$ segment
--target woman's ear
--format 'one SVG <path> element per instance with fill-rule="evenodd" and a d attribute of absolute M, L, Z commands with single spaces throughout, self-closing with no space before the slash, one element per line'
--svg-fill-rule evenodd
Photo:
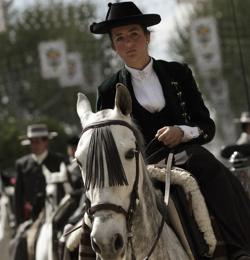
<path fill-rule="evenodd" d="M 150 42 L 150 33 L 148 33 L 146 34 L 147 44 L 151 43 Z"/>

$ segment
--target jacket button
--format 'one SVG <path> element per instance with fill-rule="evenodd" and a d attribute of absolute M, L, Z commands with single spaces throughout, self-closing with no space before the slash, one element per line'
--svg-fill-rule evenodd
<path fill-rule="evenodd" d="M 177 84 L 178 86 L 178 82 L 174 81 L 172 82 L 171 83 L 171 84 L 176 86 Z"/>

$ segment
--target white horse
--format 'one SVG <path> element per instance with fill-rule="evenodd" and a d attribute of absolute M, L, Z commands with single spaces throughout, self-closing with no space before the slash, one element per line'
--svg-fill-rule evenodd
<path fill-rule="evenodd" d="M 43 165 L 42 168 L 46 181 L 46 190 L 45 213 L 45 219 L 44 223 L 41 228 L 37 240 L 35 254 L 36 252 L 36 260 L 54 260 L 56 255 L 55 250 L 53 247 L 53 228 L 52 223 L 54 215 L 59 204 L 58 199 L 57 184 L 62 183 L 64 184 L 65 193 L 71 192 L 71 187 L 68 181 L 67 172 L 67 168 L 65 164 L 61 163 L 59 172 L 50 172 L 48 168 Z"/>
<path fill-rule="evenodd" d="M 130 115 L 131 111 L 131 98 L 126 88 L 118 83 L 115 101 L 115 105 L 114 109 L 107 109 L 93 114 L 90 104 L 86 96 L 80 93 L 78 94 L 77 111 L 83 127 L 83 132 L 75 155 L 82 171 L 82 175 L 89 204 L 88 215 L 85 214 L 85 222 L 90 224 L 91 229 L 91 240 L 92 246 L 99 258 L 105 260 L 136 259 L 169 260 L 184 260 L 189 259 L 186 253 L 174 232 L 166 223 L 157 206 L 157 197 L 146 169 L 140 149 L 140 139 L 139 134 L 132 122 Z"/>

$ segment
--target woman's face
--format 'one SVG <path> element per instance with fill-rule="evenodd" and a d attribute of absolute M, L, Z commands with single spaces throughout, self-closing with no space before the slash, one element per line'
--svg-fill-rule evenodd
<path fill-rule="evenodd" d="M 144 32 L 141 26 L 137 24 L 128 25 L 114 28 L 111 30 L 112 46 L 113 48 L 125 63 L 127 66 L 138 69 L 143 69 L 148 63 L 150 59 L 148 52 L 148 45 L 150 38 L 150 34 Z"/>

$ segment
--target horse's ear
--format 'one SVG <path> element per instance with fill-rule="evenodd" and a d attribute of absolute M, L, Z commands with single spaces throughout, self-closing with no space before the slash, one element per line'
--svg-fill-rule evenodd
<path fill-rule="evenodd" d="M 116 86 L 116 87 L 115 106 L 125 115 L 129 115 L 132 111 L 132 102 L 130 94 L 126 86 L 121 83 L 117 83 Z"/>
<path fill-rule="evenodd" d="M 77 113 L 80 119 L 82 124 L 83 124 L 83 120 L 85 116 L 86 113 L 92 113 L 92 110 L 91 105 L 87 97 L 85 97 L 87 96 L 81 93 L 78 93 L 77 106 L 76 105 L 77 111 Z"/>

